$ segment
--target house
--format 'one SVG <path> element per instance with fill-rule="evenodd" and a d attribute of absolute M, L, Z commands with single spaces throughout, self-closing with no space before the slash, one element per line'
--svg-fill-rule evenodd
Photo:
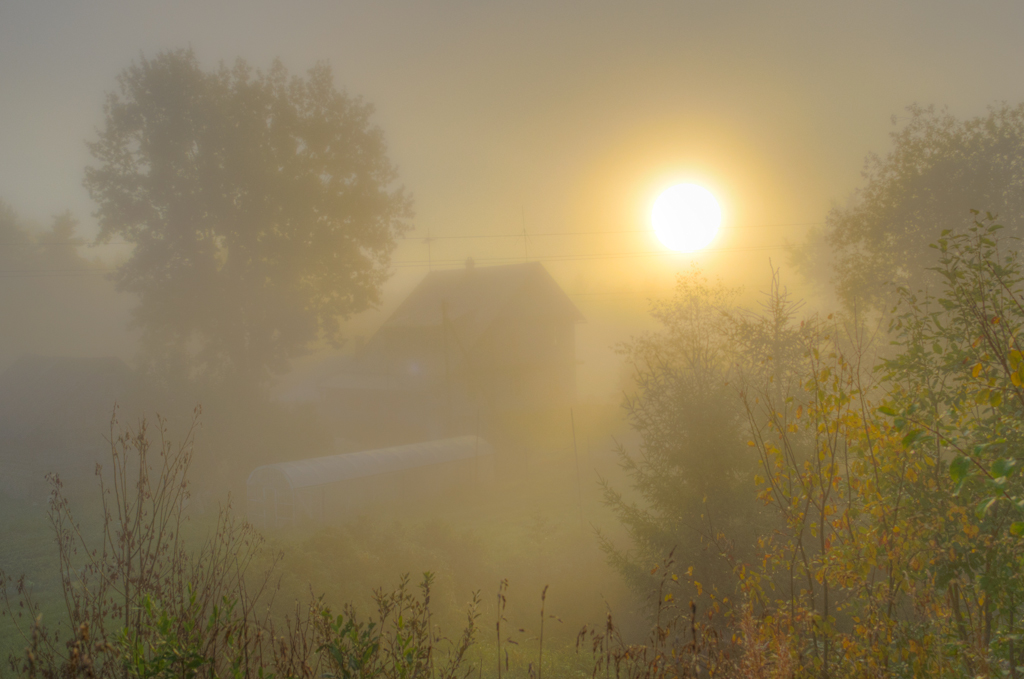
<path fill-rule="evenodd" d="M 323 396 L 331 411 L 351 424 L 388 421 L 389 425 L 435 436 L 472 431 L 482 414 L 568 405 L 575 396 L 575 324 L 584 320 L 576 306 L 539 262 L 476 268 L 470 260 L 465 268 L 430 272 L 393 313 L 346 368 L 320 382 Z"/>
<path fill-rule="evenodd" d="M 305 522 L 328 522 L 347 519 L 365 513 L 389 513 L 406 510 L 415 512 L 426 501 L 450 495 L 461 489 L 475 489 L 493 477 L 493 448 L 477 435 L 454 438 L 261 466 L 252 471 L 247 480 L 247 513 L 250 523 L 262 530 L 286 527 Z"/>

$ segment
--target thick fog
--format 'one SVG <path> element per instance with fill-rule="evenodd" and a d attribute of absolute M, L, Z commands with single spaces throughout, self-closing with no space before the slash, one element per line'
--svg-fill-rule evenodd
<path fill-rule="evenodd" d="M 938 291 L 931 241 L 972 221 L 969 209 L 998 211 L 1013 238 L 1022 232 L 1021 185 L 1024 7 L 1020 3 L 504 2 L 72 2 L 7 0 L 0 5 L 0 574 L 11 578 L 4 601 L 14 601 L 17 577 L 29 573 L 47 620 L 61 618 L 68 591 L 90 592 L 84 555 L 105 531 L 103 497 L 141 491 L 115 472 L 136 473 L 142 418 L 159 464 L 188 450 L 190 491 L 176 499 L 189 524 L 175 535 L 197 546 L 231 515 L 267 540 L 251 567 L 274 570 L 279 597 L 263 608 L 281 620 L 322 594 L 336 615 L 348 601 L 370 611 L 375 590 L 431 570 L 438 624 L 458 627 L 474 591 L 482 591 L 481 639 L 464 660 L 500 677 L 504 624 L 522 644 L 506 672 L 531 677 L 542 597 L 560 675 L 589 670 L 570 649 L 581 624 L 614 637 L 606 615 L 614 613 L 625 644 L 644 639 L 667 579 L 686 582 L 680 602 L 715 591 L 701 616 L 753 591 L 723 576 L 791 523 L 769 518 L 763 475 L 774 459 L 768 435 L 815 407 L 795 394 L 821 371 L 820 355 L 845 357 L 830 376 L 852 370 L 843 392 L 891 398 L 874 365 L 898 372 L 902 324 L 889 323 L 900 285 Z M 717 198 L 722 222 L 709 246 L 686 253 L 666 248 L 652 229 L 651 208 L 662 191 L 679 184 L 698 184 Z M 152 94 L 159 105 L 192 76 L 212 99 L 188 109 L 199 140 L 159 168 L 159 115 L 131 106 Z M 273 126 L 281 110 L 301 99 L 281 120 L 302 119 L 288 152 L 312 163 L 292 185 L 266 184 L 254 161 L 281 152 L 273 129 L 264 156 L 238 130 Z M 353 155 L 331 167 L 338 148 L 316 132 L 320 108 L 350 115 Z M 733 643 L 768 613 L 753 604 L 732 620 Z M 18 622 L 1 619 L 0 653 L 21 653 Z M 1006 637 L 977 643 L 1008 644 L 1007 676 L 1016 676 L 1012 610 Z M 228 139 L 213 160 L 201 154 L 211 129 Z M 700 453 L 658 468 L 675 447 Z M 286 174 L 293 158 L 282 151 L 269 174 Z M 251 117 L 237 102 L 277 102 Z M 1002 241 L 979 262 L 1017 251 Z M 824 612 L 838 630 L 855 618 Z M 948 344 L 922 331 L 939 355 Z M 954 452 L 934 457 L 945 470 Z"/>

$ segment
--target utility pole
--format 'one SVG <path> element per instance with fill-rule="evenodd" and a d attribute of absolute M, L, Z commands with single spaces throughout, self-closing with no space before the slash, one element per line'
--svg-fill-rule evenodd
<path fill-rule="evenodd" d="M 524 260 L 528 262 L 529 261 L 528 246 L 528 238 L 525 223 L 525 208 L 521 206 L 522 226 L 522 231 L 524 242 Z"/>
<path fill-rule="evenodd" d="M 448 327 L 447 300 L 441 300 L 442 334 L 442 345 L 444 362 L 445 380 L 445 400 L 446 404 L 445 411 L 445 436 L 451 435 L 452 429 L 452 414 L 451 381 L 447 339 Z"/>
<path fill-rule="evenodd" d="M 573 439 L 573 446 L 576 470 L 576 474 L 578 497 L 578 505 L 581 529 L 581 534 L 585 531 L 584 524 L 584 520 L 582 508 L 582 497 L 580 471 L 577 446 L 577 441 L 575 429 L 573 409 L 570 409 L 571 424 Z"/>

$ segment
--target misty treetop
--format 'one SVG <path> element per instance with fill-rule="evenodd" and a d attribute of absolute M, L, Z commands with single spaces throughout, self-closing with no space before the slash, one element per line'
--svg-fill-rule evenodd
<path fill-rule="evenodd" d="M 0 199 L 0 333 L 0 366 L 6 367 L 24 354 L 67 354 L 73 340 L 76 353 L 110 354 L 121 348 L 118 342 L 126 308 L 116 297 L 112 285 L 105 279 L 103 262 L 82 255 L 78 250 L 83 240 L 76 235 L 77 220 L 67 211 L 55 215 L 45 224 L 36 223 L 18 215 L 6 202 Z"/>
<path fill-rule="evenodd" d="M 397 237 L 408 228 L 412 200 L 396 183 L 397 171 L 388 158 L 383 132 L 371 123 L 372 106 L 335 89 L 330 66 L 317 63 L 305 77 L 291 76 L 278 61 L 267 71 L 254 70 L 243 61 L 211 71 L 203 70 L 192 50 L 179 50 L 141 59 L 120 73 L 117 90 L 106 95 L 104 124 L 89 148 L 97 164 L 86 169 L 85 186 L 98 205 L 99 243 L 120 239 L 135 245 L 131 256 L 114 275 L 119 289 L 140 295 L 134 316 L 150 366 L 168 374 L 261 383 L 316 340 L 340 341 L 340 320 L 377 304 Z"/>
<path fill-rule="evenodd" d="M 74 234 L 78 223 L 69 210 L 53 216 L 49 230 L 33 229 L 21 220 L 10 205 L 0 199 L 0 265 L 7 274 L 77 273 L 91 264 L 79 255 L 76 248 L 84 242 Z"/>
<path fill-rule="evenodd" d="M 1019 235 L 1024 224 L 1024 104 L 1003 105 L 989 109 L 987 115 L 962 120 L 945 111 L 917 106 L 909 107 L 909 120 L 892 134 L 892 150 L 885 156 L 869 154 L 863 171 L 864 183 L 846 206 L 836 206 L 827 214 L 825 230 L 816 232 L 795 251 L 795 262 L 810 279 L 820 283 L 833 282 L 844 304 L 874 307 L 891 305 L 897 298 L 896 288 L 902 285 L 915 290 L 925 285 L 937 289 L 940 281 L 928 271 L 938 263 L 935 251 L 928 247 L 947 229 L 960 231 L 973 225 L 972 209 L 997 214 L 1008 235 Z"/>

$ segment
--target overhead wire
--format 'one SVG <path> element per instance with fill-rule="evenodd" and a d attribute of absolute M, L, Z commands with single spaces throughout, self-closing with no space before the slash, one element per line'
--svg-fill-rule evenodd
<path fill-rule="evenodd" d="M 463 239 L 495 239 L 499 238 L 514 239 L 521 239 L 525 237 L 522 231 L 517 233 L 487 234 L 456 234 L 444 236 L 439 236 L 428 234 L 427 236 L 407 234 L 399 237 L 403 240 L 424 240 L 429 239 L 433 241 L 440 240 Z M 652 233 L 646 229 L 632 229 L 630 230 L 581 231 L 555 232 L 529 232 L 529 237 L 555 237 L 639 234 L 643 235 Z M 735 225 L 728 228 L 731 229 L 799 227 L 816 226 L 823 226 L 825 222 L 793 222 L 791 223 L 774 223 Z"/>
<path fill-rule="evenodd" d="M 679 253 L 666 250 L 605 253 L 583 253 L 559 255 L 534 255 L 529 261 L 560 262 L 633 259 L 651 257 L 677 257 L 696 256 L 698 253 Z M 104 266 L 81 269 L 0 269 L 0 278 L 28 278 L 85 276 L 106 275 L 116 271 L 115 267 Z M 430 255 L 425 259 L 412 259 L 392 261 L 389 266 L 396 269 L 441 266 L 455 266 L 465 264 L 466 258 L 435 259 Z M 530 232 L 529 237 L 569 237 L 638 234 L 650 234 L 649 230 L 631 230 L 607 231 Z M 453 234 L 442 236 L 428 236 L 430 241 L 451 240 L 520 239 L 524 237 L 522 232 L 497 234 Z M 785 249 L 786 244 L 764 244 L 760 245 L 707 248 L 701 249 L 698 254 L 725 252 L 750 252 Z M 747 225 L 738 225 L 731 228 L 773 228 L 811 226 L 821 226 L 823 222 L 791 222 Z M 498 257 L 473 257 L 474 262 L 492 264 L 523 262 L 522 256 L 502 256 Z M 566 293 L 574 297 L 619 296 L 647 296 L 641 292 L 594 292 Z M 405 235 L 400 238 L 406 241 L 422 240 L 423 236 Z M 132 245 L 125 241 L 113 241 L 106 245 Z"/>
<path fill-rule="evenodd" d="M 507 239 L 521 239 L 525 236 L 522 231 L 517 232 L 490 234 L 486 233 L 478 234 L 452 234 L 439 236 L 430 234 L 428 229 L 428 234 L 404 234 L 398 237 L 399 240 L 408 241 L 466 240 Z M 543 232 L 529 232 L 527 237 L 564 237 L 587 236 L 622 235 L 633 234 L 643 235 L 652 233 L 649 229 L 630 229 L 626 230 Z M 741 229 L 774 228 L 820 226 L 824 226 L 826 222 L 789 222 L 731 225 L 728 230 Z M 114 245 L 119 246 L 130 246 L 136 243 L 123 241 L 108 241 L 100 243 L 84 243 L 89 247 L 97 247 Z M 12 240 L 0 240 L 0 244 L 15 242 Z"/>
<path fill-rule="evenodd" d="M 699 254 L 717 252 L 737 252 L 760 251 L 786 248 L 786 244 L 771 244 L 767 245 L 742 246 L 717 248 L 705 248 L 695 253 L 680 253 L 667 250 L 611 253 L 596 253 L 565 255 L 543 255 L 530 257 L 530 261 L 581 261 L 601 259 L 627 259 L 647 257 L 682 257 Z M 29 276 L 66 274 L 70 275 L 79 274 L 85 275 L 109 273 L 115 271 L 116 267 L 96 267 L 85 269 L 28 269 L 0 270 L 0 277 L 15 276 Z M 393 261 L 390 266 L 398 268 L 423 267 L 433 264 L 448 265 L 465 264 L 466 258 L 428 260 L 424 259 Z M 473 262 L 523 262 L 523 256 L 508 256 L 506 257 L 493 257 L 473 258 Z"/>
<path fill-rule="evenodd" d="M 681 253 L 668 250 L 615 253 L 601 253 L 566 255 L 532 256 L 529 261 L 557 262 L 564 261 L 579 261 L 613 259 L 629 259 L 647 257 L 683 257 L 715 252 L 743 252 L 773 250 L 786 248 L 786 244 L 772 244 L 766 245 L 727 247 L 719 248 L 705 248 L 693 253 Z M 472 258 L 474 262 L 500 263 L 505 262 L 512 263 L 525 261 L 522 256 L 507 256 L 509 257 Z M 400 268 L 426 266 L 426 260 L 405 260 L 391 263 L 393 267 Z M 433 260 L 433 265 L 443 264 L 454 265 L 465 264 L 466 258 L 459 259 Z"/>

